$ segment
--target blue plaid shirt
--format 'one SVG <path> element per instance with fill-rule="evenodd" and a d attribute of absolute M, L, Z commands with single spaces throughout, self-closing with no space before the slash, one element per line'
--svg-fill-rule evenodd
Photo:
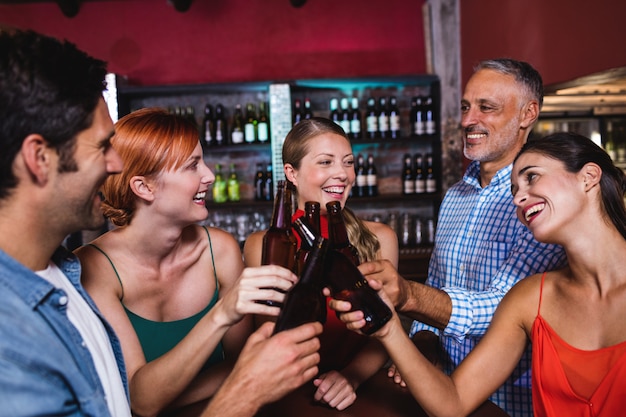
<path fill-rule="evenodd" d="M 411 329 L 411 336 L 419 330 L 431 330 L 440 335 L 440 340 L 447 357 L 443 358 L 445 370 L 450 373 L 476 345 L 484 334 L 499 303 L 508 290 L 520 279 L 538 272 L 554 269 L 565 265 L 565 254 L 561 247 L 537 242 L 525 226 L 517 219 L 510 189 L 511 164 L 498 171 L 488 186 L 482 188 L 480 184 L 480 168 L 478 162 L 472 162 L 467 169 L 463 179 L 449 189 L 441 205 L 437 227 L 434 250 L 430 262 L 427 283 L 446 292 L 452 300 L 452 313 L 447 327 L 441 332 L 420 322 L 414 322 Z M 515 417 L 532 415 L 530 367 L 530 345 L 510 379 L 489 399 Z"/>

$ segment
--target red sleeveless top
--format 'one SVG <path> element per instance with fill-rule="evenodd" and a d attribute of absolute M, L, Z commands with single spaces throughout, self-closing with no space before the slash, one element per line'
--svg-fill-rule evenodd
<path fill-rule="evenodd" d="M 336 312 L 329 307 L 328 303 L 329 299 L 327 301 L 327 318 L 323 328 L 323 332 L 320 336 L 320 363 L 319 365 L 320 373 L 324 373 L 331 370 L 340 370 L 347 366 L 355 355 L 365 344 L 368 340 L 367 336 L 361 335 L 349 330 L 341 320 L 337 317 Z M 324 238 L 328 238 L 328 220 L 326 215 L 320 215 L 320 229 L 321 234 Z M 305 214 L 303 210 L 297 210 L 292 217 L 292 222 Z M 301 242 L 300 236 L 293 230 L 299 249 Z"/>
<path fill-rule="evenodd" d="M 533 324 L 531 337 L 532 343 L 532 392 L 534 417 L 614 417 L 626 414 L 624 410 L 626 406 L 626 342 L 609 347 L 591 351 L 577 349 L 561 339 L 541 316 L 540 311 L 545 272 L 541 281 L 538 314 Z"/>

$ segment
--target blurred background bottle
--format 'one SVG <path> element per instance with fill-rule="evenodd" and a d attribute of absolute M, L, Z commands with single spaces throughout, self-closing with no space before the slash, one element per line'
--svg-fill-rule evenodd
<path fill-rule="evenodd" d="M 342 97 L 340 103 L 340 111 L 339 115 L 340 121 L 340 125 L 343 129 L 347 136 L 350 137 L 351 131 L 351 124 L 348 98 Z"/>
<path fill-rule="evenodd" d="M 378 135 L 378 111 L 376 105 L 376 101 L 374 97 L 370 97 L 367 102 L 366 115 L 366 130 L 368 139 L 375 139 Z"/>
<path fill-rule="evenodd" d="M 295 125 L 294 126 L 303 119 L 302 105 L 300 99 L 295 99 L 294 102 L 292 120 L 292 125 Z"/>
<path fill-rule="evenodd" d="M 229 178 L 227 182 L 227 188 L 228 200 L 235 202 L 240 201 L 240 185 L 237 174 L 235 168 L 235 164 L 231 163 L 230 165 Z"/>
<path fill-rule="evenodd" d="M 389 111 L 386 98 L 380 96 L 378 106 L 378 127 L 379 137 L 384 138 L 390 138 L 389 125 Z"/>
<path fill-rule="evenodd" d="M 415 194 L 415 179 L 413 174 L 412 159 L 410 153 L 405 153 L 403 157 L 404 163 L 403 161 L 402 182 L 402 193 L 406 195 Z"/>
<path fill-rule="evenodd" d="M 203 131 L 204 144 L 209 147 L 214 146 L 215 144 L 215 116 L 213 111 L 213 107 L 209 104 L 206 104 L 204 111 L 203 124 Z"/>
<path fill-rule="evenodd" d="M 232 125 L 231 138 L 231 144 L 240 144 L 244 143 L 244 137 L 243 124 L 244 126 L 242 109 L 240 104 L 237 104 L 234 112 Z"/>
<path fill-rule="evenodd" d="M 361 139 L 361 134 L 362 128 L 361 130 L 362 121 L 361 114 L 359 108 L 359 101 L 357 97 L 353 97 L 351 100 L 350 126 L 350 139 Z"/>
<path fill-rule="evenodd" d="M 215 110 L 215 145 L 223 145 L 227 144 L 228 140 L 228 126 L 226 118 L 225 111 L 223 105 L 218 103 Z"/>
<path fill-rule="evenodd" d="M 389 137 L 393 139 L 399 138 L 401 135 L 401 131 L 400 111 L 397 103 L 397 99 L 395 96 L 391 96 L 389 100 L 389 117 L 388 115 L 389 123 Z"/>
<path fill-rule="evenodd" d="M 253 143 L 257 141 L 257 125 L 258 123 L 256 111 L 256 106 L 252 103 L 247 103 L 246 108 L 246 117 L 244 127 L 244 141 L 247 143 Z"/>
<path fill-rule="evenodd" d="M 366 173 L 366 196 L 373 197 L 378 195 L 377 178 L 378 174 L 373 155 L 369 153 L 367 158 Z"/>
<path fill-rule="evenodd" d="M 216 203 L 223 203 L 228 200 L 227 185 L 225 180 L 223 176 L 221 164 L 216 164 L 215 169 L 215 179 L 213 185 L 213 201 Z"/>
<path fill-rule="evenodd" d="M 266 200 L 264 191 L 265 187 L 265 172 L 264 167 L 262 163 L 257 163 L 256 165 L 255 182 L 254 180 L 255 188 L 255 200 L 262 201 Z"/>
<path fill-rule="evenodd" d="M 257 126 L 257 138 L 260 143 L 267 143 L 270 137 L 269 128 L 269 121 L 265 102 L 261 101 L 259 104 L 259 114 Z"/>

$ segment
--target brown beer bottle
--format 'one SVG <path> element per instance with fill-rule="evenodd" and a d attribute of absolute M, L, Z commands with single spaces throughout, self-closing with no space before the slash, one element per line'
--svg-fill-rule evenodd
<path fill-rule="evenodd" d="M 270 227 L 266 232 L 263 239 L 261 265 L 279 265 L 293 271 L 295 264 L 295 256 L 297 241 L 291 231 L 292 201 L 291 190 L 284 179 L 277 182 L 277 189 Z M 263 301 L 264 304 L 275 305 L 272 301 Z"/>
<path fill-rule="evenodd" d="M 356 249 L 350 242 L 348 236 L 346 227 L 342 213 L 341 205 L 339 201 L 331 201 L 326 204 L 328 219 L 328 229 L 330 245 L 330 249 L 340 252 L 356 265 L 360 265 L 360 261 L 358 253 Z"/>
<path fill-rule="evenodd" d="M 328 241 L 319 235 L 314 241 L 311 252 L 310 252 L 298 281 L 288 292 L 286 296 L 285 301 L 277 318 L 273 334 L 293 328 L 305 323 L 317 321 L 324 323 L 326 319 L 326 297 L 322 294 L 325 257 L 327 253 Z M 299 218 L 298 220 L 300 225 L 304 223 Z"/>
<path fill-rule="evenodd" d="M 326 256 L 326 278 L 332 293 L 332 297 L 336 299 L 350 302 L 352 306 L 352 311 L 362 311 L 366 322 L 365 326 L 359 330 L 365 334 L 370 335 L 378 330 L 392 318 L 392 311 L 379 296 L 375 290 L 370 287 L 367 281 L 353 262 L 339 251 L 329 250 Z"/>
<path fill-rule="evenodd" d="M 301 243 L 296 252 L 296 274 L 301 274 L 307 257 L 312 248 L 316 237 L 320 235 L 320 205 L 318 202 L 308 201 L 305 204 L 305 215 L 302 217 L 295 220 L 292 226 L 301 238 Z"/>

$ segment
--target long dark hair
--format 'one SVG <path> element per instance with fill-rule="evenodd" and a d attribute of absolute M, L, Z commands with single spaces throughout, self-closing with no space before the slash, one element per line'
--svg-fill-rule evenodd
<path fill-rule="evenodd" d="M 595 163 L 601 168 L 602 174 L 600 185 L 602 210 L 624 238 L 626 239 L 626 207 L 624 201 L 624 196 L 626 192 L 626 176 L 620 168 L 616 167 L 608 154 L 590 139 L 584 136 L 569 132 L 559 132 L 543 137 L 529 139 L 517 155 L 516 160 L 522 153 L 533 152 L 561 161 L 568 172 L 577 173 L 588 163 Z"/>

